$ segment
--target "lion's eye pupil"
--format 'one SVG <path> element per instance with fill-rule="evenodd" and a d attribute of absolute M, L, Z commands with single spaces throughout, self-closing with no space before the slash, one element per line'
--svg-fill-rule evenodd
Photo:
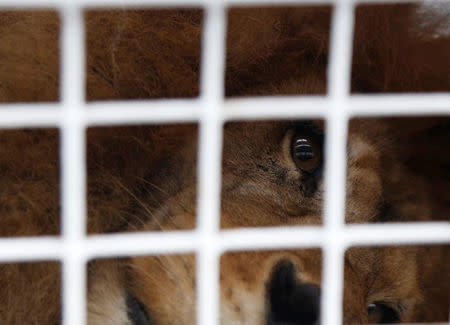
<path fill-rule="evenodd" d="M 368 317 L 371 324 L 387 324 L 398 323 L 399 319 L 398 313 L 390 307 L 382 303 L 375 302 L 367 306 Z"/>
<path fill-rule="evenodd" d="M 296 142 L 294 149 L 295 156 L 300 160 L 303 161 L 307 161 L 313 158 L 314 157 L 314 153 L 312 147 L 307 141 L 306 139 L 297 139 Z"/>
<path fill-rule="evenodd" d="M 373 313 L 376 309 L 378 307 L 374 304 L 370 304 L 367 308 L 369 314 Z"/>
<path fill-rule="evenodd" d="M 322 147 L 321 140 L 314 136 L 313 135 L 303 134 L 299 132 L 294 135 L 291 141 L 291 153 L 293 160 L 298 168 L 306 175 L 310 175 L 316 171 L 320 166 L 322 162 Z"/>

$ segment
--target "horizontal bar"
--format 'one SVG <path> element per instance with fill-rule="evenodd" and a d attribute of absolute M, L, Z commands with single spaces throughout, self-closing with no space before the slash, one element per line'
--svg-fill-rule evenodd
<path fill-rule="evenodd" d="M 450 222 L 417 222 L 415 223 L 396 223 L 374 224 L 347 225 L 342 232 L 342 236 L 345 236 L 344 243 L 348 246 L 397 245 L 402 245 L 409 244 L 413 245 L 432 244 L 450 244 Z"/>
<path fill-rule="evenodd" d="M 428 94 L 414 93 L 406 93 L 404 94 L 388 94 L 366 95 L 354 95 L 350 97 L 348 110 L 351 115 L 377 116 L 386 115 L 390 116 L 397 115 L 450 115 L 450 93 L 432 93 Z"/>
<path fill-rule="evenodd" d="M 91 125 L 137 124 L 148 123 L 188 122 L 197 121 L 200 117 L 200 112 L 201 100 L 197 99 L 186 99 L 182 100 L 178 99 L 168 99 L 164 100 L 132 101 L 118 101 L 96 102 L 86 104 L 85 117 L 86 124 Z"/>
<path fill-rule="evenodd" d="M 338 240 L 346 247 L 358 245 L 360 246 L 393 245 L 399 245 L 410 244 L 414 245 L 431 244 L 450 244 L 450 223 L 442 222 L 430 222 L 428 223 L 411 223 L 348 225 L 334 232 L 339 238 Z M 219 244 L 223 250 L 251 250 L 274 249 L 288 249 L 304 247 L 317 247 L 324 246 L 329 240 L 327 230 L 320 227 L 306 226 L 289 226 L 291 227 L 269 228 L 248 228 L 236 230 L 230 230 L 221 232 L 219 239 Z"/>
<path fill-rule="evenodd" d="M 98 102 L 86 104 L 86 124 L 109 124 L 159 122 L 167 122 L 192 121 L 200 119 L 201 113 L 199 108 L 202 104 L 202 99 L 191 99 L 179 100 L 167 99 L 169 100 L 119 101 Z M 224 101 L 219 115 L 225 120 L 273 119 L 286 118 L 310 118 L 325 117 L 333 103 L 331 98 L 324 96 L 265 96 L 263 97 L 249 97 L 229 99 Z M 350 96 L 347 101 L 350 106 L 348 110 L 352 115 L 371 116 L 400 115 L 450 115 L 450 94 L 405 94 L 403 95 L 364 95 Z"/>
<path fill-rule="evenodd" d="M 233 230 L 226 230 L 220 233 L 218 240 L 221 251 L 237 251 L 254 250 L 277 249 L 281 248 L 286 249 L 292 249 L 302 247 L 320 247 L 323 243 L 324 239 L 323 234 L 323 228 L 319 226 L 294 226 L 292 227 L 262 228 L 245 228 Z"/>
<path fill-rule="evenodd" d="M 332 98 L 325 96 L 273 96 L 236 98 L 224 101 L 223 115 L 225 120 L 246 119 L 256 119 L 304 117 L 316 117 L 327 116 L 333 104 Z M 450 93 L 444 93 L 423 94 L 419 93 L 409 93 L 407 94 L 352 95 L 346 98 L 346 102 L 349 106 L 346 111 L 355 116 L 362 116 L 425 115 L 450 115 Z"/>
<path fill-rule="evenodd" d="M 295 5 L 300 5 L 305 4 L 309 5 L 320 4 L 347 3 L 409 3 L 413 2 L 424 3 L 420 0 L 276 0 L 278 1 L 270 0 L 221 0 L 227 5 L 232 6 L 238 6 L 242 7 L 263 5 L 272 6 Z M 442 0 L 427 0 L 427 3 L 432 2 L 442 2 Z"/>
<path fill-rule="evenodd" d="M 199 245 L 199 234 L 195 231 L 176 231 L 172 232 L 157 232 L 135 233 L 108 234 L 106 235 L 94 235 L 87 237 L 85 242 L 84 251 L 88 259 L 103 257 L 121 256 L 157 254 L 188 253 L 195 252 Z"/>
<path fill-rule="evenodd" d="M 174 253 L 190 253 L 195 251 L 199 244 L 197 232 L 193 231 L 179 231 L 177 232 L 166 232 L 126 233 L 89 236 L 82 240 L 76 242 L 77 250 L 85 259 L 105 257 L 139 255 L 169 254 Z M 0 239 L 0 261 L 5 262 L 57 259 L 61 259 L 71 250 L 69 250 L 74 243 L 58 237 L 22 237 L 20 238 L 12 238 Z"/>
<path fill-rule="evenodd" d="M 28 103 L 26 104 L 0 104 L 0 128 L 10 128 L 33 127 L 56 127 L 61 123 L 63 116 L 62 108 L 59 104 L 45 103 Z"/>
<path fill-rule="evenodd" d="M 320 4 L 330 4 L 338 2 L 359 3 L 388 3 L 411 2 L 415 0 L 279 0 L 275 2 L 272 0 L 188 0 L 70 0 L 15 0 L 12 2 L 0 2 L 0 8 L 8 9 L 20 7 L 48 8 L 55 7 L 63 7 L 67 5 L 77 5 L 83 7 L 102 7 L 106 8 L 111 7 L 126 7 L 133 8 L 156 7 L 196 7 L 207 6 L 211 4 L 216 4 L 224 6 L 271 6 L 300 5 L 305 4 L 309 5 Z M 429 0 L 426 2 L 438 2 L 443 0 Z"/>
<path fill-rule="evenodd" d="M 200 7 L 207 6 L 211 4 L 244 6 L 255 5 L 274 5 L 273 0 L 247 0 L 244 2 L 237 0 L 225 1 L 227 0 L 143 0 L 74 0 L 70 1 L 64 0 L 14 0 L 14 4 L 0 3 L 0 8 L 17 8 L 18 6 L 25 7 L 45 8 L 52 7 L 62 7 L 71 2 L 75 1 L 79 6 L 87 8 L 92 7 L 101 7 L 106 8 L 117 7 L 124 8 L 122 7 L 134 8 L 157 7 L 167 8 L 174 7 Z M 277 6 L 284 5 L 307 4 L 328 4 L 333 1 L 328 0 L 277 0 Z"/>
<path fill-rule="evenodd" d="M 86 125 L 106 125 L 160 123 L 198 121 L 201 117 L 202 98 L 195 99 L 175 99 L 131 101 L 107 101 L 84 103 L 82 117 Z M 301 118 L 315 118 L 326 117 L 332 104 L 331 98 L 324 96 L 265 96 L 267 97 L 238 98 L 230 99 L 223 102 L 220 114 L 224 120 L 247 120 Z M 347 101 L 349 106 L 348 110 L 352 116 L 413 116 L 450 115 L 450 94 L 440 93 L 436 94 L 357 95 L 351 96 Z M 0 128 L 38 127 L 49 127 L 58 126 L 64 117 L 62 111 L 63 105 L 56 103 L 28 103 L 24 104 L 0 104 Z"/>
<path fill-rule="evenodd" d="M 103 257 L 181 253 L 187 253 L 197 251 L 201 243 L 199 232 L 195 231 L 150 232 L 110 234 L 89 236 L 77 244 L 86 258 Z M 423 223 L 401 223 L 348 225 L 336 232 L 344 246 L 413 245 L 450 244 L 450 223 L 444 222 L 425 222 Z M 291 226 L 272 228 L 246 228 L 222 231 L 216 236 L 218 251 L 223 251 L 308 248 L 324 246 L 328 242 L 327 231 L 319 226 Z M 65 241 L 56 237 L 24 237 L 22 238 L 10 238 L 0 239 L 0 261 L 8 261 L 58 259 L 65 255 Z"/>
<path fill-rule="evenodd" d="M 331 104 L 330 99 L 325 96 L 264 96 L 262 97 L 247 97 L 230 99 L 225 101 L 223 109 L 223 115 L 225 120 L 247 120 L 252 119 L 256 120 L 263 119 L 298 118 L 316 118 L 325 116 Z"/>
<path fill-rule="evenodd" d="M 51 8 L 63 8 L 66 6 L 71 6 L 75 5 L 79 7 L 83 7 L 87 8 L 92 7 L 101 7 L 106 8 L 117 7 L 121 8 L 125 7 L 134 8 L 157 7 L 199 7 L 204 5 L 210 1 L 204 0 L 128 0 L 18 0 L 10 3 L 0 2 L 0 8 L 15 9 L 18 7 Z"/>
<path fill-rule="evenodd" d="M 393 324 L 395 323 L 389 324 L 385 324 L 388 325 L 449 325 L 450 323 L 446 322 L 445 323 L 439 322 L 429 322 L 425 323 L 399 323 Z M 371 325 L 369 324 L 361 324 L 364 325 Z"/>
<path fill-rule="evenodd" d="M 62 244 L 62 239 L 58 237 L 48 236 L 44 236 L 42 237 L 27 237 L 5 238 L 0 239 L 0 259 L 1 263 L 9 262 L 28 261 L 39 261 L 60 259 L 64 256 L 65 248 Z"/>
<path fill-rule="evenodd" d="M 168 100 L 164 101 L 130 101 L 100 102 L 83 105 L 84 110 L 80 111 L 79 116 L 85 126 L 137 124 L 161 123 L 192 122 L 200 119 L 199 101 L 185 100 Z M 8 104 L 6 105 L 0 105 L 0 128 L 50 127 L 61 126 L 64 122 L 63 104 L 26 104 L 14 105 Z"/>

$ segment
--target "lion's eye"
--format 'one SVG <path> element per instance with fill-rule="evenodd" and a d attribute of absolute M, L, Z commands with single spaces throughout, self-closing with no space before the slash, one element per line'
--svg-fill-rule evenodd
<path fill-rule="evenodd" d="M 130 294 L 127 294 L 127 308 L 128 316 L 131 322 L 131 324 L 136 325 L 151 325 L 151 323 L 148 315 L 144 305 L 136 298 Z"/>
<path fill-rule="evenodd" d="M 367 308 L 369 323 L 372 324 L 387 324 L 396 323 L 399 321 L 399 317 L 396 311 L 390 307 L 383 303 L 377 302 L 370 304 Z"/>
<path fill-rule="evenodd" d="M 320 143 L 313 137 L 306 134 L 300 133 L 295 133 L 292 139 L 291 147 L 292 157 L 297 167 L 304 172 L 312 173 L 321 165 L 322 159 L 322 147 Z"/>

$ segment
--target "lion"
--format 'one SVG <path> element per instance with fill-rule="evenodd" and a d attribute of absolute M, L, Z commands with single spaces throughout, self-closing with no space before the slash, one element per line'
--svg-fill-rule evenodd
<path fill-rule="evenodd" d="M 196 225 L 196 204 L 197 124 L 183 124 L 147 126 L 92 127 L 87 130 L 88 234 L 129 231 L 164 231 L 194 229 Z M 326 121 L 320 119 L 238 122 L 228 122 L 224 127 L 220 229 L 298 225 L 321 225 L 324 193 L 323 170 L 325 161 Z M 450 156 L 442 150 L 448 142 L 450 127 L 448 118 L 353 118 L 349 123 L 347 156 L 346 223 L 449 221 L 448 186 Z M 90 10 L 85 13 L 87 54 L 86 67 L 86 100 L 179 98 L 199 96 L 200 43 L 203 14 L 200 9 L 186 10 Z M 326 72 L 331 11 L 329 6 L 292 8 L 231 8 L 228 13 L 228 23 L 225 91 L 226 97 L 300 94 L 325 95 L 327 90 Z M 367 324 L 448 321 L 449 301 L 449 245 L 352 247 L 345 254 L 343 324 Z M 432 34 L 443 21 L 438 19 L 418 28 L 417 6 L 408 4 L 361 6 L 356 7 L 351 89 L 353 93 L 449 91 L 450 62 L 446 59 L 450 46 L 449 37 Z M 318 248 L 248 252 L 226 252 L 220 259 L 220 324 L 270 325 L 320 324 L 320 309 L 322 254 Z M 87 323 L 112 325 L 195 324 L 196 301 L 195 254 L 98 259 L 89 262 L 87 291 L 88 309 Z M 2 130 L 0 134 L 0 166 L 2 181 L 0 201 L 0 236 L 58 235 L 60 229 L 58 195 L 58 130 Z M 17 12 L 0 12 L 0 66 L 3 72 L 0 81 L 0 102 L 58 101 L 57 31 L 60 21 L 54 12 Z M 61 320 L 59 263 L 51 261 L 0 265 L 0 324 L 59 324 Z M 22 44 L 23 48 L 36 47 L 34 52 L 10 44 Z"/>

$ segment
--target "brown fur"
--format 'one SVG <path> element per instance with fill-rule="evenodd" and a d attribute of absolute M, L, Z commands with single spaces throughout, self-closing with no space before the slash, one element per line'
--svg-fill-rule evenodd
<path fill-rule="evenodd" d="M 45 11 L 2 11 L 0 19 L 0 53 L 1 63 L 0 67 L 1 83 L 0 102 L 35 101 L 57 101 L 58 97 L 59 73 L 58 42 L 59 18 L 55 12 Z"/>
<path fill-rule="evenodd" d="M 56 262 L 32 262 L 34 263 L 10 264 L 0 265 L 0 284 L 2 289 L 0 303 L 0 319 L 3 324 L 44 324 L 55 325 L 60 323 L 60 265 Z"/>
<path fill-rule="evenodd" d="M 195 227 L 196 125 L 175 125 L 108 128 L 92 128 L 87 131 L 88 187 L 88 233 L 146 230 L 191 229 Z M 352 119 L 349 130 L 346 218 L 348 222 L 449 220 L 448 156 L 435 154 L 448 140 L 449 120 L 431 119 L 405 122 L 393 119 Z M 87 100 L 177 97 L 196 97 L 199 92 L 198 78 L 202 15 L 200 11 L 89 11 L 85 14 L 87 30 Z M 227 44 L 226 95 L 231 96 L 270 94 L 325 94 L 331 8 L 318 6 L 313 8 L 251 9 L 230 9 Z M 221 228 L 321 223 L 323 189 L 321 178 L 314 193 L 306 195 L 302 172 L 293 163 L 290 153 L 290 137 L 294 129 L 292 121 L 248 123 L 228 123 L 224 130 Z M 362 6 L 357 7 L 352 73 L 352 92 L 449 91 L 450 62 L 445 58 L 450 49 L 449 36 L 429 37 L 438 24 L 416 30 L 414 5 Z M 448 321 L 449 246 L 350 248 L 345 259 L 344 324 L 368 323 L 367 306 L 374 301 L 382 301 L 398 310 L 401 322 Z M 88 309 L 89 324 L 127 324 L 125 294 L 130 293 L 142 302 L 155 324 L 193 324 L 195 320 L 195 258 L 190 254 L 156 257 L 135 257 L 117 260 L 96 260 L 89 264 Z M 58 183 L 57 151 L 58 141 L 56 131 L 21 130 L 0 133 L 0 168 L 2 172 L 0 236 L 55 234 L 59 231 L 57 195 Z M 53 12 L 0 12 L 0 102 L 58 100 L 57 36 L 58 18 Z M 298 281 L 321 284 L 321 254 L 319 250 L 226 253 L 221 259 L 221 324 L 264 324 L 267 310 L 267 285 L 278 262 L 288 260 L 294 264 Z M 59 273 L 57 264 L 1 265 L 0 287 L 8 289 L 0 294 L 0 324 L 59 324 Z M 318 128 L 324 130 L 324 122 L 315 121 Z M 440 195 L 428 195 L 429 188 Z"/>

